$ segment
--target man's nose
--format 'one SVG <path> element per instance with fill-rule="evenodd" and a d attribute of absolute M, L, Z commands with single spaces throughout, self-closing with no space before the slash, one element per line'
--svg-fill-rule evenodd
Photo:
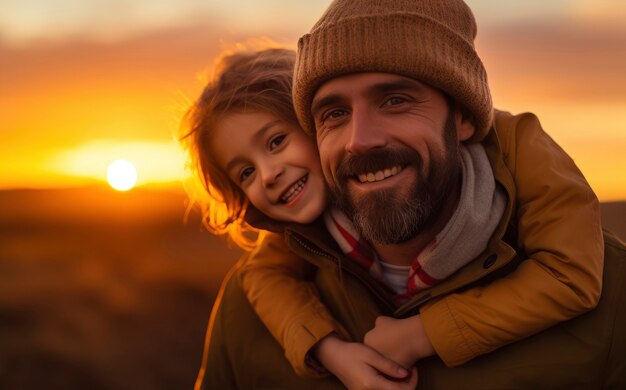
<path fill-rule="evenodd" d="M 270 187 L 277 183 L 280 178 L 284 172 L 284 166 L 281 164 L 273 164 L 269 163 L 261 168 L 262 182 L 265 187 Z"/>
<path fill-rule="evenodd" d="M 349 127 L 349 138 L 346 144 L 346 152 L 353 154 L 362 154 L 372 149 L 382 147 L 386 145 L 386 139 L 384 131 L 380 128 L 370 110 L 365 107 L 361 108 L 353 108 L 351 120 Z"/>

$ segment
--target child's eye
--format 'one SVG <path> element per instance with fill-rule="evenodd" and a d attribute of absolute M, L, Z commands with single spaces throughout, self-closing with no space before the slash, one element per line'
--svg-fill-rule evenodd
<path fill-rule="evenodd" d="M 252 167 L 246 167 L 240 172 L 239 179 L 240 182 L 243 182 L 254 173 L 254 168 Z"/>
<path fill-rule="evenodd" d="M 269 143 L 269 150 L 271 151 L 275 149 L 282 144 L 287 135 L 284 134 L 280 134 L 282 135 L 278 135 L 272 138 Z"/>

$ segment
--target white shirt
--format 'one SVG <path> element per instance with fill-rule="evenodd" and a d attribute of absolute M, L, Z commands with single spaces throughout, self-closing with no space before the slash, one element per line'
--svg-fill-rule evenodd
<path fill-rule="evenodd" d="M 402 266 L 386 263 L 380 260 L 380 264 L 382 269 L 386 284 L 393 290 L 397 293 L 404 293 L 407 289 L 407 284 L 411 269 L 411 266 Z"/>

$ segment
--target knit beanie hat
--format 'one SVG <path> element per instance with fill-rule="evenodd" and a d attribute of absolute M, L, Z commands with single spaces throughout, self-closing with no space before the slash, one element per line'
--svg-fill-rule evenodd
<path fill-rule="evenodd" d="M 377 72 L 392 73 L 419 80 L 448 94 L 473 114 L 476 130 L 470 141 L 480 141 L 487 133 L 491 124 L 493 108 L 485 70 L 475 50 L 473 42 L 477 32 L 476 22 L 470 8 L 461 0 L 335 0 L 313 27 L 309 33 L 300 38 L 294 74 L 293 97 L 296 114 L 306 132 L 315 134 L 315 126 L 310 112 L 312 100 L 318 88 L 326 81 L 347 74 L 361 72 Z"/>

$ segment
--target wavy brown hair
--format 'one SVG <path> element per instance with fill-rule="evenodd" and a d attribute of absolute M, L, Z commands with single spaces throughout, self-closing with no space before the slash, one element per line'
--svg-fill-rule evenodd
<path fill-rule="evenodd" d="M 252 237 L 257 230 L 246 223 L 245 216 L 249 201 L 241 190 L 218 165 L 212 155 L 210 148 L 210 140 L 217 125 L 224 116 L 236 112 L 267 112 L 289 123 L 298 124 L 292 102 L 292 78 L 295 59 L 295 52 L 291 50 L 274 48 L 255 51 L 248 51 L 224 55 L 218 60 L 213 79 L 208 82 L 198 99 L 193 103 L 184 116 L 181 126 L 180 142 L 186 150 L 188 159 L 188 167 L 201 184 L 202 194 L 188 190 L 193 205 L 199 206 L 204 226 L 213 234 L 222 235 L 226 234 L 240 247 L 248 250 L 254 247 L 256 241 Z M 235 134 L 232 141 L 237 142 Z"/>

